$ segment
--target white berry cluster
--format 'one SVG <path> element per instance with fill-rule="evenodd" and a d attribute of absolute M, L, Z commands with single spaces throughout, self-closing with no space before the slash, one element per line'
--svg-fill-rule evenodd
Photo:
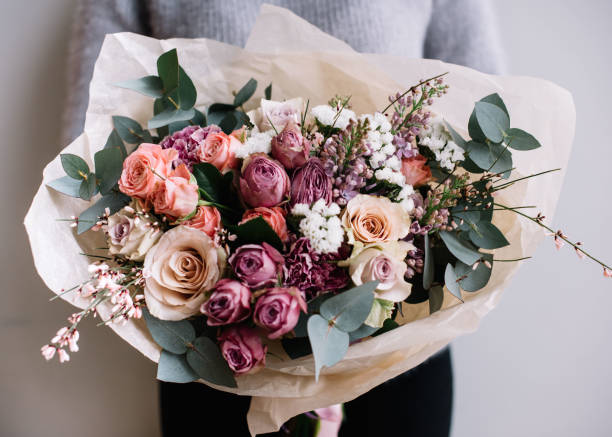
<path fill-rule="evenodd" d="M 340 211 L 340 207 L 334 202 L 328 207 L 323 199 L 319 199 L 311 207 L 307 204 L 296 204 L 292 209 L 292 214 L 298 216 L 304 216 L 300 222 L 299 229 L 304 236 L 310 240 L 311 246 L 315 252 L 324 254 L 337 252 L 343 242 L 344 236 L 344 231 L 339 217 Z"/>
<path fill-rule="evenodd" d="M 447 130 L 441 117 L 434 117 L 431 121 L 429 126 L 421 131 L 419 135 L 419 145 L 427 147 L 435 154 L 435 159 L 439 162 L 441 167 L 449 171 L 453 171 L 456 165 L 456 162 L 464 160 L 464 150 L 455 143 Z"/>
<path fill-rule="evenodd" d="M 350 120 L 356 120 L 356 114 L 351 110 L 344 108 L 337 109 L 328 105 L 320 105 L 312 108 L 311 113 L 322 125 L 329 126 L 343 130 L 348 126 Z"/>

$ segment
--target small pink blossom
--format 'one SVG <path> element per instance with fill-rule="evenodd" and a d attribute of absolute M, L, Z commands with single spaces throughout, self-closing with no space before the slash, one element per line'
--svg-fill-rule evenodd
<path fill-rule="evenodd" d="M 51 360 L 54 356 L 57 349 L 55 346 L 50 345 L 46 344 L 48 345 L 44 345 L 41 349 L 41 352 L 43 356 L 47 361 Z"/>
<path fill-rule="evenodd" d="M 612 277 L 612 270 L 605 267 L 604 266 L 603 272 L 603 276 L 608 278 Z"/>
<path fill-rule="evenodd" d="M 68 353 L 63 349 L 58 349 L 58 356 L 60 363 L 62 363 L 70 361 L 70 357 Z"/>

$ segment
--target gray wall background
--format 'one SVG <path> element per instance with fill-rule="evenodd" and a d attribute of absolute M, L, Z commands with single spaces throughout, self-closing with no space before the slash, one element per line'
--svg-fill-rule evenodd
<path fill-rule="evenodd" d="M 0 108 L 3 156 L 0 161 L 3 205 L 1 218 L 3 299 L 0 309 L 0 435 L 10 437 L 45 436 L 159 436 L 155 367 L 108 330 L 87 322 L 81 332 L 81 350 L 68 365 L 42 361 L 38 351 L 72 311 L 64 302 L 47 302 L 51 294 L 35 274 L 21 221 L 40 180 L 41 168 L 61 150 L 57 140 L 65 85 L 65 63 L 70 20 L 76 0 L 31 0 L 27 2 L 2 2 L 0 8 L 4 23 L 0 30 L 2 68 L 0 74 L 4 101 Z M 593 264 L 578 260 L 569 248 L 556 253 L 550 240 L 540 247 L 534 259 L 525 263 L 506 292 L 499 307 L 488 316 L 477 333 L 456 340 L 453 349 L 456 385 L 453 437 L 508 436 L 608 436 L 612 430 L 612 416 L 608 413 L 612 400 L 612 356 L 608 334 L 612 331 L 612 285 Z M 609 103 L 612 97 L 610 49 L 612 32 L 607 21 L 612 17 L 611 1 L 493 0 L 508 61 L 508 74 L 542 76 L 571 90 L 579 113 L 575 144 L 554 223 L 572 237 L 581 239 L 594 253 L 611 260 L 610 166 L 612 162 Z"/>

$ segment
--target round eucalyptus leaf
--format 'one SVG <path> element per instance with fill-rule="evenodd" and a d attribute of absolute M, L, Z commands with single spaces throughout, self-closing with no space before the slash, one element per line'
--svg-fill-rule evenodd
<path fill-rule="evenodd" d="M 188 349 L 186 356 L 189 364 L 200 378 L 213 384 L 229 387 L 238 387 L 233 374 L 221 353 L 218 346 L 208 337 L 198 337 L 193 342 L 193 348 Z"/>
<path fill-rule="evenodd" d="M 479 100 L 482 102 L 486 102 L 494 105 L 501 109 L 509 118 L 509 113 L 506 106 L 501 97 L 497 93 L 493 93 Z"/>
<path fill-rule="evenodd" d="M 315 314 L 310 317 L 308 321 L 308 334 L 315 361 L 315 377 L 317 381 L 320 371 L 323 366 L 330 367 L 343 359 L 348 349 L 349 343 L 349 334 L 339 329 L 332 325 L 323 317 Z"/>
<path fill-rule="evenodd" d="M 429 291 L 429 303 L 430 315 L 440 310 L 443 304 L 443 300 L 444 296 L 443 288 L 440 286 L 433 286 Z"/>
<path fill-rule="evenodd" d="M 458 237 L 456 233 L 445 231 L 439 232 L 439 234 L 446 246 L 453 255 L 466 264 L 472 265 L 484 255 L 474 248 L 470 247 L 469 243 Z"/>
<path fill-rule="evenodd" d="M 468 292 L 474 292 L 479 290 L 486 286 L 490 278 L 492 269 L 488 268 L 484 263 L 479 263 L 475 270 L 470 266 L 458 261 L 454 268 L 456 274 L 458 278 L 465 276 L 467 276 L 460 280 L 459 284 L 462 289 Z M 492 256 L 488 254 L 484 254 L 482 258 L 486 259 L 492 266 Z"/>
<path fill-rule="evenodd" d="M 475 104 L 474 114 L 479 127 L 487 139 L 494 143 L 501 143 L 506 132 L 510 127 L 510 123 L 508 115 L 501 109 L 497 106 L 491 103 L 480 101 Z"/>
<path fill-rule="evenodd" d="M 501 231 L 496 226 L 489 222 L 478 222 L 469 232 L 469 236 L 472 242 L 478 247 L 486 249 L 497 249 L 506 246 L 510 244 Z"/>
<path fill-rule="evenodd" d="M 193 382 L 199 378 L 187 362 L 184 354 L 179 355 L 171 353 L 165 350 L 162 350 L 158 364 L 157 371 L 157 379 L 166 382 L 183 383 Z"/>
<path fill-rule="evenodd" d="M 148 329 L 156 343 L 164 349 L 175 354 L 183 354 L 187 352 L 187 346 L 193 342 L 196 336 L 195 330 L 190 322 L 186 320 L 176 321 L 170 321 L 158 319 L 145 310 L 143 312 Z"/>
<path fill-rule="evenodd" d="M 510 148 L 523 151 L 528 150 L 532 150 L 541 147 L 541 145 L 535 137 L 528 133 L 520 129 L 516 128 L 510 128 L 507 133 L 508 136 L 505 141 Z"/>
<path fill-rule="evenodd" d="M 345 332 L 351 332 L 359 328 L 367 318 L 373 305 L 374 297 L 374 291 L 379 283 L 376 280 L 351 289 L 330 298 L 321 304 L 320 309 L 320 314 L 328 321 L 333 323 L 335 327 Z"/>
<path fill-rule="evenodd" d="M 456 297 L 463 302 L 463 299 L 461 293 L 460 287 L 457 281 L 457 276 L 453 267 L 451 264 L 447 264 L 445 271 L 444 278 L 445 285 L 451 293 Z"/>

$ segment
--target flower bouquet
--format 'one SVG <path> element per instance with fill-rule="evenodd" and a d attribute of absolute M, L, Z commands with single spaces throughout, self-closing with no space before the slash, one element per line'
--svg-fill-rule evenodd
<path fill-rule="evenodd" d="M 252 433 L 273 431 L 294 415 L 351 399 L 422 362 L 458 335 L 471 331 L 494 305 L 520 260 L 528 257 L 547 228 L 558 245 L 569 242 L 580 256 L 592 256 L 560 232 L 548 228 L 541 213 L 529 214 L 532 203 L 552 214 L 561 182 L 553 173 L 566 163 L 573 135 L 574 115 L 570 95 L 548 82 L 524 78 L 498 78 L 441 62 L 359 54 L 284 10 L 265 5 L 245 50 L 208 40 L 156 40 L 132 34 L 108 35 L 96 64 L 84 134 L 49 164 L 26 221 L 37 269 L 56 295 L 81 308 L 41 351 L 45 357 L 67 361 L 78 348 L 78 324 L 89 315 L 97 318 L 158 364 L 157 379 L 176 382 L 200 381 L 219 389 L 254 396 L 248 418 Z M 284 41 L 269 42 L 279 33 L 287 36 Z M 610 277 L 610 268 L 593 257 Z"/>

